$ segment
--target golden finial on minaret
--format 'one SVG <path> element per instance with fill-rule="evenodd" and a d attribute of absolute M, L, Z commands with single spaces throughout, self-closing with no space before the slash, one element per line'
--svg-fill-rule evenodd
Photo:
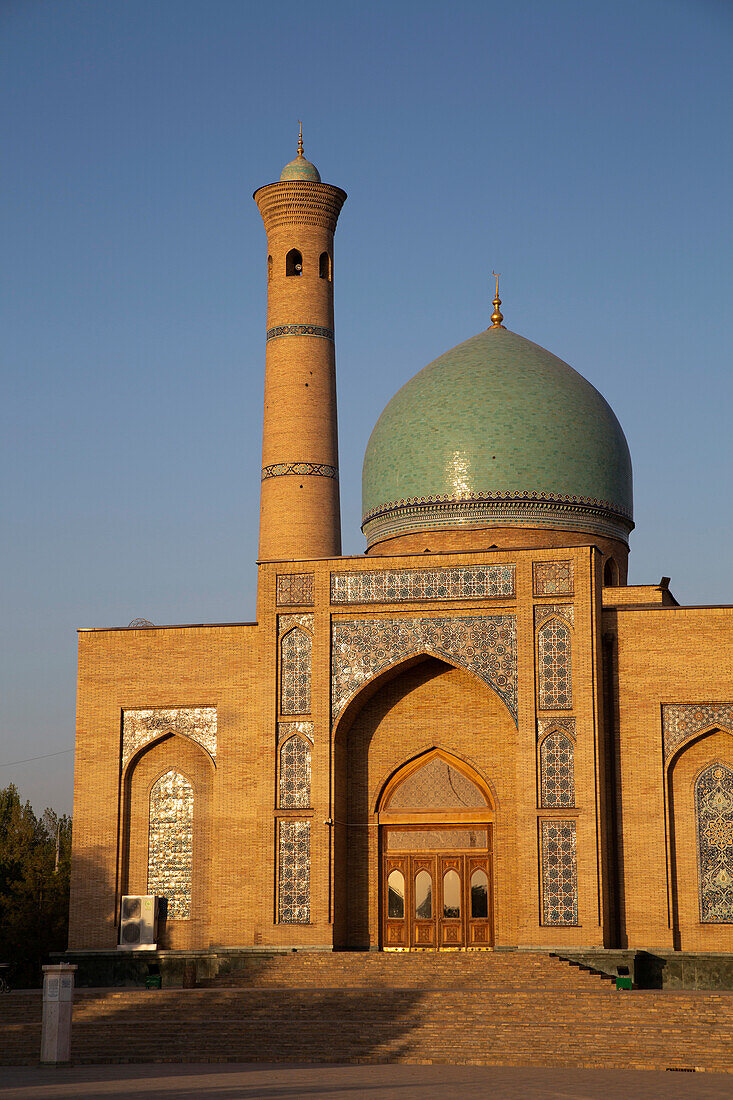
<path fill-rule="evenodd" d="M 492 270 L 492 274 L 496 279 L 496 295 L 493 301 L 494 311 L 491 316 L 492 323 L 491 327 L 504 328 L 502 322 L 504 318 L 500 310 L 501 300 L 499 296 L 499 280 L 500 274 Z"/>
<path fill-rule="evenodd" d="M 299 128 L 298 151 L 298 156 L 302 157 L 304 156 L 304 152 L 302 136 L 302 124 L 301 120 L 298 120 Z"/>

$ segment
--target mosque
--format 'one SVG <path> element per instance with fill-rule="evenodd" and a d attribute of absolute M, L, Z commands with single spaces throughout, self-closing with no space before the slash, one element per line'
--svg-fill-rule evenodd
<path fill-rule="evenodd" d="M 156 944 L 174 951 L 283 949 L 480 950 L 515 948 L 567 951 L 619 948 L 712 953 L 733 951 L 733 608 L 678 606 L 668 584 L 626 584 L 632 517 L 632 462 L 622 428 L 603 396 L 564 360 L 504 326 L 498 283 L 490 327 L 441 355 L 406 383 L 389 402 L 371 434 L 363 464 L 363 556 L 341 555 L 333 296 L 335 227 L 346 196 L 305 158 L 301 140 L 297 157 L 254 195 L 267 235 L 267 323 L 257 622 L 91 629 L 80 631 L 70 951 L 117 951 L 124 928 L 123 897 L 160 898 Z"/>

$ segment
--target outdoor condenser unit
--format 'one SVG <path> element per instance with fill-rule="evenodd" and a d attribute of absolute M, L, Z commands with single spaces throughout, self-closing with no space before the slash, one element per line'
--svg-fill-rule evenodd
<path fill-rule="evenodd" d="M 158 897 L 150 896 L 123 896 L 121 904 L 120 935 L 118 948 L 131 950 L 138 949 L 156 949 L 158 910 Z"/>

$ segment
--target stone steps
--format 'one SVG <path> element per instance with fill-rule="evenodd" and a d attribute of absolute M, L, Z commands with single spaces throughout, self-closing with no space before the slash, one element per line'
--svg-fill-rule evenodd
<path fill-rule="evenodd" d="M 75 994 L 72 1054 L 75 1063 L 171 1061 L 428 1062 L 631 1068 L 733 1070 L 733 993 L 617 992 L 610 983 L 542 954 L 458 959 L 453 967 L 449 957 L 338 955 L 277 957 L 272 967 L 257 968 L 258 984 L 217 985 L 189 990 L 79 989 Z M 41 995 L 20 992 L 0 999 L 0 1064 L 37 1063 L 40 1044 Z M 291 988 L 265 983 L 269 973 L 269 983 L 291 976 Z M 562 989 L 555 984 L 559 974 L 566 981 Z"/>

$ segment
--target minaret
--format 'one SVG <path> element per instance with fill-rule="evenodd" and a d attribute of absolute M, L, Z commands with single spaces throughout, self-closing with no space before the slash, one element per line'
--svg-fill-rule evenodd
<path fill-rule="evenodd" d="M 333 238 L 339 213 L 347 196 L 340 188 L 322 183 L 317 168 L 304 157 L 301 131 L 296 159 L 285 166 L 278 182 L 259 188 L 253 195 L 263 218 L 268 242 L 267 275 L 267 331 L 259 553 L 260 560 L 291 560 L 339 556 L 341 552 L 333 301 Z"/>

